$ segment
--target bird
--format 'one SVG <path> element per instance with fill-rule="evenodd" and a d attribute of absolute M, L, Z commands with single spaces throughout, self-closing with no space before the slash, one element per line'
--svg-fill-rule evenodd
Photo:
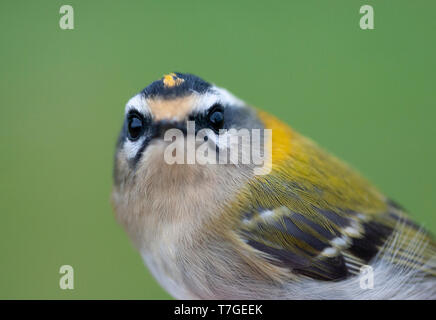
<path fill-rule="evenodd" d="M 175 299 L 284 299 L 304 300 L 309 299 L 436 299 L 436 242 L 430 233 L 412 219 L 409 213 L 397 203 L 383 194 L 355 170 L 276 117 L 239 99 L 229 91 L 192 74 L 172 72 L 153 82 L 129 100 L 124 108 L 123 125 L 116 144 L 111 201 L 118 221 L 124 229 L 157 282 Z M 216 163 L 189 162 L 186 140 L 206 129 L 202 138 L 195 140 L 195 147 L 205 143 L 211 154 L 217 157 L 242 143 L 224 143 L 219 137 L 234 137 L 243 129 L 254 140 L 254 130 L 263 132 L 264 142 L 253 148 L 263 149 L 266 171 L 256 173 L 257 164 L 227 161 Z M 175 152 L 182 153 L 178 163 L 167 161 L 168 155 L 173 156 Z M 165 135 L 175 129 L 182 139 Z M 189 130 L 189 123 L 195 124 L 195 131 Z"/>

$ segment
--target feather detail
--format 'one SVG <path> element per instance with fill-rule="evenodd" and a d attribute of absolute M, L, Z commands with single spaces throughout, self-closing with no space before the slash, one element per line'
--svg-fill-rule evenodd
<path fill-rule="evenodd" d="M 359 273 L 361 267 L 381 259 L 400 268 L 410 268 L 431 276 L 435 275 L 435 266 L 429 262 L 436 256 L 435 243 L 428 234 L 411 221 L 400 207 L 387 199 L 357 173 L 334 157 L 323 151 L 313 142 L 292 131 L 283 129 L 283 124 L 273 117 L 261 113 L 266 127 L 273 130 L 273 149 L 273 168 L 270 174 L 254 178 L 231 205 L 227 211 L 228 216 L 233 216 L 237 213 L 241 213 L 234 223 L 234 231 L 241 240 L 259 254 L 270 264 L 289 269 L 294 274 L 319 280 L 332 281 L 343 280 Z M 412 240 L 416 243 L 411 251 Z M 286 140 L 288 145 L 283 146 Z"/>

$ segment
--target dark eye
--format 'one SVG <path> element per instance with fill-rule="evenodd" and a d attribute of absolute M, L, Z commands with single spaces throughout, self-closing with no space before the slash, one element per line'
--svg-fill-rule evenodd
<path fill-rule="evenodd" d="M 142 117 L 140 115 L 136 114 L 130 114 L 128 118 L 128 135 L 129 139 L 133 141 L 138 139 L 142 134 L 144 131 L 144 121 Z"/>
<path fill-rule="evenodd" d="M 224 118 L 223 107 L 220 105 L 214 105 L 210 110 L 208 114 L 208 120 L 212 128 L 216 131 L 223 128 L 224 122 Z"/>

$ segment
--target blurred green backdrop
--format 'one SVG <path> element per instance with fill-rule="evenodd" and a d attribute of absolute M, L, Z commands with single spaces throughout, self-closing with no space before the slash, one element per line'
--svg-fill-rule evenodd
<path fill-rule="evenodd" d="M 201 1 L 1 1 L 0 5 L 0 71 L 1 75 L 0 160 L 1 179 L 0 202 L 0 298 L 55 298 L 128 299 L 169 298 L 149 274 L 124 232 L 116 222 L 109 202 L 114 144 L 121 125 L 124 105 L 128 99 L 152 81 L 171 71 L 190 72 L 229 89 L 243 99 L 276 115 L 358 169 L 388 195 L 406 207 L 419 222 L 436 232 L 435 115 L 436 1 L 391 1 L 292 1 L 243 2 Z M 362 31 L 359 27 L 359 7 L 365 4 L 373 4 L 375 12 L 375 30 Z M 75 271 L 75 290 L 59 290 L 59 266 L 71 264 Z M 59 7 L 64 4 L 73 5 L 75 17 L 75 30 L 59 29 Z"/>

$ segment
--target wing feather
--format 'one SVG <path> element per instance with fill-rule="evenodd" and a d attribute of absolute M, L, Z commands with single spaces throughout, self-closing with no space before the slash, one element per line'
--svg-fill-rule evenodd
<path fill-rule="evenodd" d="M 384 259 L 399 266 L 420 270 L 428 275 L 436 275 L 435 256 L 436 246 L 430 235 L 410 220 L 402 208 L 382 195 L 356 172 L 335 158 L 324 152 L 308 139 L 293 133 L 293 154 L 280 155 L 281 161 L 280 167 L 273 163 L 273 169 L 269 175 L 256 177 L 241 194 L 234 204 L 237 209 L 230 209 L 243 213 L 234 228 L 240 239 L 262 254 L 271 263 L 289 269 L 295 274 L 321 280 L 334 281 L 358 274 L 361 266 L 372 263 L 375 259 Z M 411 245 L 412 240 L 417 245 Z"/>

